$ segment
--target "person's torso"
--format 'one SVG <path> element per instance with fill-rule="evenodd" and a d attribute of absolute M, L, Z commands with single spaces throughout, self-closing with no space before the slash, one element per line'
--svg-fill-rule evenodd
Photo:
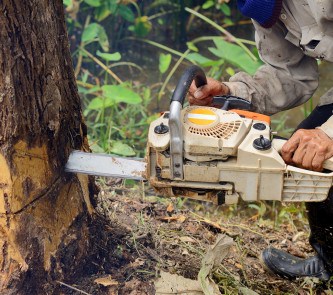
<path fill-rule="evenodd" d="M 314 58 L 323 59 L 333 62 L 333 0 L 283 0 L 283 7 L 280 16 L 280 21 L 284 23 L 288 31 L 286 39 L 295 45 L 301 47 L 305 54 Z"/>

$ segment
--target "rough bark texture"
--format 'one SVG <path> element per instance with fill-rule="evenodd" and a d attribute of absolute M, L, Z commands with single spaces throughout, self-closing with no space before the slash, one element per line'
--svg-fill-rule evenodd
<path fill-rule="evenodd" d="M 75 81 L 69 49 L 62 0 L 0 0 L 0 294 L 54 294 L 54 288 L 50 282 L 63 279 L 75 273 L 86 254 L 88 247 L 88 221 L 93 209 L 90 203 L 93 182 L 84 176 L 66 175 L 63 170 L 69 154 L 74 149 L 87 149 L 86 128 L 82 120 L 80 101 Z"/>

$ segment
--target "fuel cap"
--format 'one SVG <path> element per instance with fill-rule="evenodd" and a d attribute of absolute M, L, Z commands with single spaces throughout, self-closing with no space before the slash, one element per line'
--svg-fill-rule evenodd
<path fill-rule="evenodd" d="M 258 150 L 268 150 L 270 149 L 272 144 L 271 145 L 271 140 L 267 138 L 266 137 L 265 139 L 263 135 L 260 135 L 260 137 L 254 140 L 253 143 L 253 147 Z"/>

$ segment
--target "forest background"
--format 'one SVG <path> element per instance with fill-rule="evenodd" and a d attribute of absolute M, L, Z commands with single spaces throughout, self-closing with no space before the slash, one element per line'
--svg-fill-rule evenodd
<path fill-rule="evenodd" d="M 104 152 L 127 156 L 144 156 L 149 124 L 163 111 L 168 109 L 172 92 L 182 71 L 191 64 L 196 64 L 203 68 L 207 76 L 226 81 L 236 72 L 241 71 L 253 74 L 262 63 L 258 55 L 254 40 L 254 31 L 251 20 L 241 15 L 237 8 L 237 1 L 229 0 L 147 0 L 143 1 L 117 0 L 64 0 L 69 37 L 77 81 L 86 120 L 91 148 L 95 152 Z M 301 107 L 272 116 L 272 130 L 287 138 L 300 120 L 308 115 L 313 107 L 313 99 Z M 259 212 L 266 212 L 266 205 L 252 205 Z"/>
<path fill-rule="evenodd" d="M 77 83 L 87 126 L 90 145 L 93 152 L 103 152 L 132 157 L 144 157 L 149 124 L 162 112 L 168 109 L 171 96 L 181 74 L 186 67 L 195 64 L 203 68 L 207 76 L 223 81 L 227 80 L 238 71 L 244 71 L 252 75 L 262 65 L 254 41 L 254 31 L 251 20 L 241 15 L 237 8 L 237 0 L 67 0 L 63 0 L 66 11 L 66 18 L 71 49 Z M 236 205 L 219 208 L 198 202 L 193 202 L 179 198 L 171 206 L 176 206 L 177 210 L 190 209 L 206 218 L 223 216 L 227 218 L 236 217 L 256 223 L 256 230 L 271 228 L 283 231 L 286 225 L 290 230 L 290 240 L 309 232 L 304 204 L 294 204 L 286 206 L 278 202 L 242 203 Z M 272 130 L 285 137 L 289 137 L 293 130 L 301 120 L 308 116 L 319 97 L 333 82 L 330 76 L 333 71 L 327 64 L 320 64 L 321 74 L 321 85 L 315 96 L 303 106 L 272 116 Z M 132 193 L 141 184 L 128 180 L 121 184 Z M 154 196 L 167 206 L 169 201 Z M 264 244 L 269 240 L 263 231 L 264 240 Z M 256 285 L 257 279 L 247 285 Z M 100 179 L 102 186 L 108 183 Z M 225 283 L 220 279 L 220 288 Z M 226 285 L 230 288 L 230 280 Z"/>

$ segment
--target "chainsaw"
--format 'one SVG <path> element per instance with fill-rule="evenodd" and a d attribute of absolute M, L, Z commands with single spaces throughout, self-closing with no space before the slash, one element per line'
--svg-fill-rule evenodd
<path fill-rule="evenodd" d="M 234 204 L 241 198 L 246 201 L 273 200 L 288 202 L 317 202 L 325 200 L 332 185 L 333 173 L 333 158 L 324 162 L 325 173 L 315 172 L 286 165 L 279 153 L 286 140 L 272 139 L 272 134 L 270 126 L 270 117 L 253 112 L 251 103 L 244 99 L 232 96 L 214 96 L 212 105 L 217 107 L 189 106 L 183 108 L 184 101 L 193 80 L 198 88 L 207 83 L 205 74 L 202 69 L 196 66 L 192 66 L 186 70 L 180 79 L 171 99 L 170 109 L 150 124 L 145 159 L 129 158 L 123 158 L 110 155 L 89 153 L 73 150 L 65 167 L 66 172 L 82 173 L 91 175 L 119 177 L 128 179 L 147 180 L 156 191 L 158 195 L 169 196 L 179 196 L 213 202 L 217 204 Z"/>

